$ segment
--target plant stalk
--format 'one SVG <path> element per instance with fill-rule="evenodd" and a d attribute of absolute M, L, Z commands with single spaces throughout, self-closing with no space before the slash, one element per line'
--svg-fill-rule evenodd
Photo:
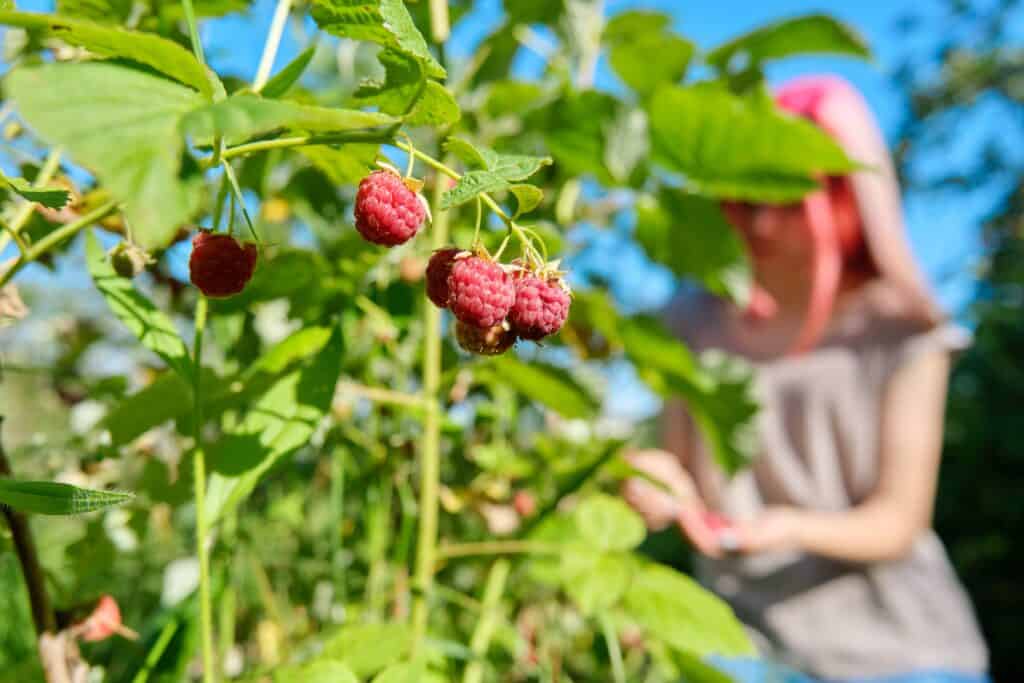
<path fill-rule="evenodd" d="M 600 616 L 600 621 L 604 638 L 605 640 L 612 666 L 613 680 L 616 683 L 626 683 L 625 669 L 617 634 L 613 624 L 608 616 L 605 614 Z"/>
<path fill-rule="evenodd" d="M 34 624 L 37 635 L 56 631 L 56 618 L 46 590 L 45 579 L 38 557 L 34 541 L 25 515 L 6 506 L 1 506 L 10 530 L 14 547 L 26 585 Z M 1 442 L 0 443 L 0 477 L 11 477 L 12 472 Z M 0 415 L 0 426 L 4 418 Z"/>
<path fill-rule="evenodd" d="M 521 540 L 501 540 L 497 541 L 489 541 L 442 545 L 438 552 L 439 557 L 443 559 L 477 556 L 515 554 L 559 554 L 564 548 L 558 544 Z"/>
<path fill-rule="evenodd" d="M 442 367 L 441 346 L 441 312 L 436 306 L 424 305 L 424 318 L 423 392 L 425 411 L 424 429 L 420 462 L 420 517 L 414 578 L 413 582 L 414 596 L 412 609 L 413 641 L 414 652 L 420 652 L 426 634 L 429 614 L 429 600 L 436 562 L 440 465 L 440 380 Z M 434 249 L 442 248 L 448 241 L 448 212 L 439 208 L 444 185 L 436 176 L 432 199 L 432 245 Z"/>
<path fill-rule="evenodd" d="M 2 252 L 12 238 L 17 238 L 20 232 L 31 216 L 34 210 L 34 203 L 26 200 L 17 213 L 8 228 L 9 232 L 0 236 L 0 252 Z M 49 153 L 33 183 L 33 187 L 42 188 L 48 183 L 59 168 L 62 151 L 61 147 L 55 147 Z"/>
<path fill-rule="evenodd" d="M 200 64 L 206 65 L 206 62 L 203 49 L 199 35 L 194 8 L 192 0 L 182 0 L 182 4 L 185 17 L 189 32 L 191 44 L 195 55 Z"/>
<path fill-rule="evenodd" d="M 470 648 L 475 657 L 465 669 L 462 683 L 482 683 L 484 674 L 484 660 L 499 619 L 499 603 L 505 587 L 510 568 L 509 560 L 501 559 L 493 564 L 487 578 L 482 599 L 482 611 L 470 641 Z"/>
<path fill-rule="evenodd" d="M 268 33 L 261 58 L 253 84 L 254 92 L 259 93 L 268 80 L 275 60 L 284 29 L 291 7 L 291 0 L 278 0 Z"/>
<path fill-rule="evenodd" d="M 196 548 L 199 565 L 199 602 L 202 658 L 204 683 L 215 683 L 217 676 L 215 661 L 212 622 L 212 605 L 210 579 L 208 539 L 208 522 L 206 514 L 206 465 L 202 437 L 201 363 L 203 339 L 207 316 L 208 304 L 206 297 L 200 294 L 195 307 L 195 325 L 193 375 L 193 435 L 195 444 L 194 459 L 194 495 L 196 511 Z"/>

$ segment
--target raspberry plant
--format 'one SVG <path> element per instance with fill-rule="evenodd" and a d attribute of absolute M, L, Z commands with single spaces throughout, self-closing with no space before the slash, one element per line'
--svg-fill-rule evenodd
<path fill-rule="evenodd" d="M 59 2 L 57 15 L 0 10 L 0 21 L 23 37 L 3 89 L 21 173 L 0 179 L 6 194 L 2 248 L 15 254 L 0 271 L 0 314 L 15 319 L 27 313 L 16 288 L 27 265 L 79 258 L 71 246 L 84 231 L 84 263 L 107 307 L 146 352 L 132 380 L 98 377 L 79 359 L 102 340 L 87 315 L 72 327 L 51 388 L 66 404 L 89 404 L 103 416 L 61 442 L 60 451 L 90 486 L 0 477 L 0 487 L 45 664 L 84 661 L 73 647 L 54 655 L 48 634 L 86 632 L 90 614 L 113 613 L 140 631 L 138 646 L 113 637 L 83 648 L 84 658 L 108 680 L 443 680 L 551 680 L 562 670 L 577 680 L 658 680 L 710 674 L 701 656 L 749 654 L 752 648 L 728 608 L 684 575 L 637 552 L 644 526 L 626 505 L 602 492 L 630 473 L 619 454 L 646 437 L 612 438 L 598 415 L 603 370 L 627 362 L 658 396 L 685 399 L 716 458 L 732 472 L 750 455 L 746 429 L 754 413 L 747 369 L 727 358 L 692 355 L 655 316 L 619 312 L 614 274 L 567 267 L 599 242 L 594 234 L 617 234 L 673 273 L 744 304 L 750 287 L 746 255 L 718 209 L 719 200 L 786 201 L 815 189 L 818 176 L 853 169 L 853 162 L 813 126 L 777 111 L 765 94 L 761 65 L 804 50 L 864 55 L 858 37 L 825 16 L 809 16 L 753 32 L 702 55 L 657 12 L 627 11 L 607 19 L 599 2 L 506 2 L 504 20 L 467 61 L 446 59 L 452 21 L 471 21 L 471 2 L 314 0 L 301 6 L 279 0 L 253 80 L 214 72 L 199 39 L 230 45 L 218 14 L 246 11 L 242 3 L 107 3 Z M 276 72 L 275 55 L 290 18 L 300 28 L 309 14 L 321 33 Z M 66 560 L 48 582 L 30 539 L 46 530 Z M 521 50 L 543 53 L 545 69 L 534 81 L 515 78 L 514 55 Z M 596 64 L 604 53 L 618 83 L 614 91 L 594 88 Z M 24 515 L 85 513 L 127 503 L 106 516 L 27 521 Z M 38 674 L 37 659 L 0 656 L 6 670 Z M 712 76 L 699 83 L 686 75 L 699 58 Z M 75 544 L 52 538 L 74 529 Z M 82 617 L 56 617 L 74 605 Z"/>

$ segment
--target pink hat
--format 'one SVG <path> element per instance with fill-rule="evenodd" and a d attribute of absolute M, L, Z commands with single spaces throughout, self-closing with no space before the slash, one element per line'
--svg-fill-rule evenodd
<path fill-rule="evenodd" d="M 860 221 L 837 221 L 827 189 L 812 192 L 802 201 L 814 248 L 814 258 L 811 294 L 805 321 L 794 345 L 793 353 L 813 348 L 828 324 L 841 279 L 844 262 L 863 243 L 879 276 L 890 281 L 909 301 L 913 314 L 929 322 L 939 322 L 943 315 L 912 254 L 906 235 L 898 185 L 888 149 L 872 114 L 861 96 L 849 83 L 837 77 L 824 75 L 798 78 L 785 84 L 776 92 L 776 101 L 781 108 L 811 120 L 837 140 L 849 156 L 866 168 L 849 175 Z M 849 225 L 859 225 L 859 231 Z"/>

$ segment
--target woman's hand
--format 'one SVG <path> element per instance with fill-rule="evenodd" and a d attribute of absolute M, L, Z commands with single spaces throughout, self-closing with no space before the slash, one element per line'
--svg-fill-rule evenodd
<path fill-rule="evenodd" d="M 745 554 L 752 554 L 768 552 L 778 552 L 795 549 L 799 546 L 800 511 L 788 507 L 778 506 L 765 508 L 757 517 L 749 520 L 738 520 L 731 523 L 735 536 L 738 552 Z"/>
<path fill-rule="evenodd" d="M 705 508 L 691 477 L 672 453 L 661 450 L 653 449 L 633 452 L 625 458 L 636 469 L 664 485 L 663 489 L 641 477 L 633 477 L 624 482 L 622 490 L 624 499 L 642 516 L 650 530 L 660 530 L 675 522 L 694 546 L 702 553 L 717 557 L 721 552 L 717 536 L 705 519 Z"/>

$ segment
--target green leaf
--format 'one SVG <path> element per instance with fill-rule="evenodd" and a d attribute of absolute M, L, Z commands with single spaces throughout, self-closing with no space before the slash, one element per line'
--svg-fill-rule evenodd
<path fill-rule="evenodd" d="M 94 234 L 89 232 L 86 238 L 86 260 L 89 271 L 99 291 L 103 295 L 115 316 L 134 334 L 145 347 L 158 355 L 183 378 L 192 378 L 192 363 L 185 345 L 172 321 L 146 297 L 134 288 L 132 280 L 117 275 Z"/>
<path fill-rule="evenodd" d="M 441 83 L 427 79 L 418 61 L 393 50 L 383 50 L 378 55 L 378 59 L 384 67 L 386 75 L 384 82 L 370 82 L 362 84 L 354 96 L 358 104 L 378 106 L 385 113 L 402 116 L 405 121 L 411 125 L 445 126 L 456 122 L 462 117 L 456 100 Z"/>
<path fill-rule="evenodd" d="M 561 174 L 571 176 L 591 174 L 600 182 L 611 185 L 614 181 L 605 165 L 606 132 L 612 124 L 620 105 L 617 99 L 606 93 L 591 90 L 568 95 L 553 102 L 528 120 L 535 129 L 544 131 L 544 140 Z"/>
<path fill-rule="evenodd" d="M 359 680 L 349 667 L 341 662 L 319 658 L 304 665 L 295 667 L 287 667 L 274 673 L 274 683 L 359 683 Z"/>
<path fill-rule="evenodd" d="M 197 90 L 209 99 L 214 97 L 214 87 L 210 79 L 214 77 L 195 58 L 191 52 L 176 43 L 153 34 L 130 31 L 124 29 L 56 15 L 0 11 L 0 24 L 24 28 L 34 32 L 42 32 L 71 45 L 82 47 L 101 57 L 110 58 L 125 58 L 148 66 Z M 112 84 L 99 92 L 113 95 L 117 87 Z M 50 84 L 50 88 L 59 89 L 56 85 Z"/>
<path fill-rule="evenodd" d="M 635 560 L 627 553 L 596 553 L 584 547 L 569 546 L 562 555 L 559 570 L 560 577 L 563 588 L 584 614 L 596 615 L 614 606 L 619 602 L 632 580 L 636 564 Z"/>
<path fill-rule="evenodd" d="M 453 189 L 445 192 L 442 196 L 440 205 L 441 209 L 449 209 L 467 203 L 483 193 L 489 193 L 508 188 L 508 181 L 492 172 L 488 171 L 475 170 L 466 173 L 461 177 Z"/>
<path fill-rule="evenodd" d="M 474 145 L 465 139 L 450 137 L 445 144 L 446 149 L 469 165 L 482 166 L 480 170 L 472 170 L 462 176 L 454 188 L 442 195 L 441 208 L 449 208 L 466 203 L 482 193 L 488 193 L 509 188 L 512 183 L 524 180 L 552 162 L 551 158 L 498 153 L 488 148 Z"/>
<path fill-rule="evenodd" d="M 132 499 L 135 494 L 124 492 L 83 489 L 68 484 L 44 481 L 22 481 L 4 478 L 0 478 L 0 504 L 21 512 L 49 515 L 76 515 L 122 504 Z"/>
<path fill-rule="evenodd" d="M 660 85 L 677 83 L 683 79 L 695 51 L 692 43 L 666 30 L 670 19 L 663 14 L 640 11 L 628 11 L 611 18 L 605 30 L 604 39 L 610 46 L 609 61 L 614 72 L 642 98 L 646 98 Z"/>
<path fill-rule="evenodd" d="M 727 70 L 734 58 L 742 58 L 744 63 L 739 65 L 741 69 L 767 61 L 796 55 L 819 54 L 833 54 L 861 58 L 870 58 L 870 51 L 864 39 L 852 28 L 827 15 L 814 14 L 785 20 L 764 26 L 727 42 L 711 51 L 705 59 L 709 64 L 720 70 Z"/>
<path fill-rule="evenodd" d="M 660 372 L 672 375 L 688 386 L 709 389 L 712 385 L 710 378 L 703 374 L 694 359 L 688 348 L 672 335 L 659 320 L 650 316 L 637 316 L 620 319 L 619 337 L 627 355 L 638 367 L 652 368 Z"/>
<path fill-rule="evenodd" d="M 85 63 L 80 64 L 54 64 L 17 68 L 5 81 L 6 90 L 29 125 L 46 141 L 65 146 L 74 161 L 92 171 L 114 198 L 124 203 L 124 212 L 138 244 L 145 249 L 162 248 L 199 206 L 201 177 L 198 173 L 182 177 L 183 142 L 178 132 L 182 116 L 204 103 L 200 94 L 165 79 L 113 64 Z"/>
<path fill-rule="evenodd" d="M 524 214 L 529 212 L 536 208 L 543 200 L 543 191 L 538 187 L 528 184 L 514 184 L 509 186 L 508 189 L 514 196 L 517 202 L 517 206 L 513 216 L 513 220 Z"/>
<path fill-rule="evenodd" d="M 639 623 L 646 631 L 676 648 L 702 658 L 714 654 L 725 656 L 747 656 L 755 654 L 755 650 L 745 633 L 744 629 L 727 604 L 686 576 L 666 567 L 653 564 L 645 564 L 637 572 L 624 596 L 623 607 L 629 617 Z"/>
<path fill-rule="evenodd" d="M 570 373 L 561 368 L 539 362 L 525 363 L 511 356 L 504 356 L 495 359 L 480 368 L 487 368 L 498 380 L 524 396 L 544 405 L 567 418 L 589 418 L 595 414 L 599 406 L 595 398 L 572 378 Z"/>
<path fill-rule="evenodd" d="M 645 526 L 641 517 L 620 499 L 604 494 L 597 494 L 587 498 L 575 509 L 574 516 L 576 525 L 583 539 L 597 549 L 604 551 L 623 551 L 633 549 L 642 542 L 646 534 Z"/>
<path fill-rule="evenodd" d="M 604 164 L 613 178 L 620 183 L 625 183 L 630 179 L 634 172 L 649 156 L 650 148 L 647 120 L 644 110 L 622 108 L 607 128 L 604 155 Z"/>
<path fill-rule="evenodd" d="M 336 148 L 320 145 L 300 147 L 295 150 L 306 157 L 336 185 L 357 185 L 374 167 L 380 145 L 374 144 L 346 144 Z"/>
<path fill-rule="evenodd" d="M 373 678 L 373 683 L 422 683 L 425 670 L 425 666 L 423 660 L 417 660 L 410 662 L 403 662 L 392 665 Z"/>
<path fill-rule="evenodd" d="M 434 78 L 445 78 L 446 72 L 431 54 L 424 38 L 417 29 L 402 0 L 314 0 L 312 15 L 317 24 L 327 32 L 337 36 L 373 42 L 405 54 L 417 60 L 422 66 L 427 75 Z"/>
<path fill-rule="evenodd" d="M 716 201 L 695 195 L 667 188 L 656 197 L 642 196 L 637 202 L 637 220 L 635 237 L 651 259 L 666 266 L 677 276 L 696 280 L 712 293 L 730 298 L 741 307 L 745 307 L 749 300 L 752 274 L 746 248 L 737 232 L 724 217 Z"/>
<path fill-rule="evenodd" d="M 316 53 L 316 45 L 311 45 L 292 60 L 276 74 L 266 82 L 260 91 L 261 95 L 267 98 L 278 98 L 286 94 L 300 78 Z"/>
<path fill-rule="evenodd" d="M 376 128 L 396 124 L 396 120 L 390 116 L 379 113 L 304 105 L 289 101 L 265 99 L 253 94 L 239 94 L 189 113 L 182 121 L 182 130 L 202 141 L 209 141 L 218 136 L 223 136 L 230 144 L 281 128 L 299 129 L 307 132 L 324 133 L 343 132 Z"/>
<path fill-rule="evenodd" d="M 0 171 L 0 186 L 4 186 L 28 201 L 35 202 L 52 209 L 60 209 L 66 204 L 69 198 L 69 192 L 59 188 L 36 188 L 22 178 L 9 178 Z"/>
<path fill-rule="evenodd" d="M 209 449 L 211 469 L 215 472 L 211 478 L 208 493 L 210 516 L 213 521 L 233 509 L 248 497 L 259 481 L 275 464 L 307 443 L 329 407 L 340 372 L 343 349 L 341 332 L 336 329 L 321 351 L 305 366 L 278 379 L 250 408 L 239 425 L 227 432 Z"/>
<path fill-rule="evenodd" d="M 359 678 L 366 678 L 399 661 L 409 652 L 412 644 L 412 635 L 410 627 L 406 624 L 394 622 L 387 623 L 363 624 L 343 627 L 338 633 L 326 642 L 321 657 L 343 661 Z"/>
<path fill-rule="evenodd" d="M 670 171 L 683 174 L 689 185 L 698 192 L 709 196 L 778 203 L 795 201 L 818 187 L 816 178 L 822 175 L 847 173 L 857 168 L 832 138 L 808 121 L 779 112 L 759 99 L 734 95 L 713 83 L 685 87 L 667 86 L 656 91 L 649 105 L 649 117 L 656 159 Z"/>
<path fill-rule="evenodd" d="M 110 432 L 112 447 L 118 447 L 128 443 L 152 428 L 191 412 L 192 408 L 192 389 L 190 381 L 179 372 L 165 372 L 150 384 L 124 399 L 104 417 L 101 426 Z"/>

